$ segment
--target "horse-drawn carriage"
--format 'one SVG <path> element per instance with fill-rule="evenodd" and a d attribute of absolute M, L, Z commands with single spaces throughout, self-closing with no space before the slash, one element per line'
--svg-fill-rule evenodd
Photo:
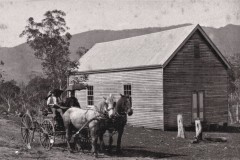
<path fill-rule="evenodd" d="M 39 133 L 39 137 L 40 143 L 45 149 L 50 150 L 55 143 L 56 139 L 60 139 L 64 142 L 66 141 L 69 149 L 71 148 L 69 143 L 72 137 L 74 137 L 74 140 L 78 147 L 78 149 L 82 149 L 82 152 L 86 148 L 91 148 L 93 153 L 96 154 L 96 144 L 99 137 L 100 143 L 100 147 L 102 150 L 103 140 L 103 135 L 107 129 L 110 132 L 117 131 L 118 133 L 117 149 L 120 149 L 121 142 L 121 138 L 123 133 L 124 127 L 127 121 L 127 115 L 132 115 L 132 110 L 130 100 L 130 98 L 125 96 L 121 95 L 120 99 L 116 102 L 114 97 L 110 94 L 110 96 L 106 98 L 96 106 L 93 107 L 93 109 L 86 109 L 86 110 L 74 107 L 67 109 L 62 118 L 58 118 L 58 124 L 54 123 L 53 116 L 50 115 L 46 116 L 40 115 L 42 116 L 32 117 L 29 112 L 25 113 L 22 118 L 21 128 L 21 132 L 23 140 L 28 146 L 33 142 L 36 132 Z M 66 90 L 79 90 L 86 89 L 86 87 L 80 86 L 71 86 Z M 111 148 L 112 142 L 112 134 L 109 134 L 111 139 L 109 145 Z"/>
<path fill-rule="evenodd" d="M 42 111 L 39 115 L 34 117 L 31 115 L 29 111 L 28 111 L 22 116 L 21 121 L 21 133 L 23 140 L 23 142 L 28 145 L 26 146 L 29 148 L 31 147 L 31 143 L 35 140 L 36 132 L 39 136 L 39 140 L 42 147 L 48 150 L 50 150 L 56 141 L 57 139 L 63 141 L 61 142 L 66 142 L 66 137 L 65 139 L 66 132 L 64 126 L 63 120 L 60 114 L 57 111 L 56 117 L 53 117 L 52 111 L 47 107 L 43 107 Z M 89 133 L 86 127 L 79 131 L 78 142 L 81 143 L 81 147 L 89 148 L 90 141 L 91 141 Z M 82 90 L 87 88 L 86 86 L 81 84 L 82 85 L 76 84 L 78 85 L 73 85 L 66 87 L 68 88 L 64 91 L 69 91 Z M 56 89 L 52 91 L 58 96 L 64 92 L 61 90 Z M 59 107 L 64 110 L 68 109 L 67 108 L 63 106 Z"/>

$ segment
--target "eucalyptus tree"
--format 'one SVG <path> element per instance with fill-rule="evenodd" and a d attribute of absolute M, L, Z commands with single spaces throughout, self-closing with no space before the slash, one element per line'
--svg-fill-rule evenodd
<path fill-rule="evenodd" d="M 77 67 L 77 62 L 71 61 L 69 57 L 70 53 L 69 47 L 70 43 L 71 35 L 67 30 L 69 29 L 66 24 L 64 17 L 67 15 L 63 11 L 59 10 L 54 10 L 52 11 L 48 11 L 44 14 L 44 18 L 40 22 L 36 22 L 33 17 L 30 17 L 27 22 L 27 24 L 25 28 L 20 35 L 20 37 L 26 36 L 27 42 L 34 51 L 35 57 L 41 60 L 42 68 L 44 72 L 51 81 L 53 87 L 62 89 L 66 84 L 68 71 L 73 68 Z"/>

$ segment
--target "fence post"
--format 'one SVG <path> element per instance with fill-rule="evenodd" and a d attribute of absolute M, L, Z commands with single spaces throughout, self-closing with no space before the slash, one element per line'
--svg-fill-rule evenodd
<path fill-rule="evenodd" d="M 230 120 L 230 124 L 233 124 L 233 119 L 232 114 L 230 108 L 230 106 L 228 112 Z"/>
<path fill-rule="evenodd" d="M 236 121 L 238 124 L 239 120 L 239 107 L 238 109 L 239 105 L 237 101 L 236 110 Z"/>
<path fill-rule="evenodd" d="M 178 114 L 177 117 L 178 129 L 178 133 L 177 137 L 185 138 L 185 134 L 183 124 L 183 119 L 182 114 Z"/>
<path fill-rule="evenodd" d="M 201 121 L 199 120 L 195 120 L 195 123 L 196 135 L 197 140 L 202 140 L 202 128 Z"/>

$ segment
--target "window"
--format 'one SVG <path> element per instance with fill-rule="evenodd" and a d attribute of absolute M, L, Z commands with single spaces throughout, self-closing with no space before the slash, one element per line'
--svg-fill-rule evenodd
<path fill-rule="evenodd" d="M 200 51 L 199 46 L 199 42 L 195 40 L 194 43 L 194 57 L 196 58 L 200 58 Z"/>
<path fill-rule="evenodd" d="M 131 105 L 132 103 L 131 90 L 131 84 L 127 84 L 125 85 L 124 86 L 124 95 L 128 95 L 130 98 Z"/>
<path fill-rule="evenodd" d="M 196 119 L 200 119 L 202 122 L 204 118 L 204 91 L 194 91 L 192 95 L 192 119 L 193 123 Z"/>
<path fill-rule="evenodd" d="M 88 86 L 87 95 L 87 104 L 90 105 L 94 105 L 94 99 L 93 90 L 93 86 Z"/>

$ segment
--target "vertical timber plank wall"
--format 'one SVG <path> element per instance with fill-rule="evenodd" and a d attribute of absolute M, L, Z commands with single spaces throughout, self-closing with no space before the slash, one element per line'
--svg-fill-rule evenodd
<path fill-rule="evenodd" d="M 197 30 L 193 35 L 175 56 L 164 69 L 164 120 L 166 128 L 176 128 L 177 126 L 176 118 L 179 113 L 183 114 L 184 122 L 185 126 L 191 125 L 192 111 L 192 92 L 195 90 L 202 90 L 205 92 L 204 103 L 204 120 L 208 123 L 212 123 L 227 122 L 228 116 L 227 117 L 228 110 L 227 106 L 228 100 L 227 101 L 228 75 L 227 70 L 225 66 L 215 52 L 212 50 L 207 42 Z M 194 58 L 194 41 L 199 41 L 200 57 L 198 58 Z"/>
<path fill-rule="evenodd" d="M 147 128 L 158 129 L 163 129 L 163 95 L 162 78 L 163 70 L 160 68 L 158 69 L 139 70 L 129 71 L 113 72 L 103 73 L 99 73 L 89 74 L 88 81 L 87 83 L 94 86 L 94 103 L 95 105 L 101 101 L 103 96 L 107 96 L 111 93 L 117 98 L 119 98 L 119 93 L 123 93 L 123 84 L 131 84 L 132 88 L 132 105 L 134 112 L 132 116 L 128 116 L 128 123 L 135 126 L 142 126 Z M 77 93 L 77 98 L 79 99 L 81 106 L 87 105 L 87 101 L 86 97 L 87 91 L 81 91 Z"/>

